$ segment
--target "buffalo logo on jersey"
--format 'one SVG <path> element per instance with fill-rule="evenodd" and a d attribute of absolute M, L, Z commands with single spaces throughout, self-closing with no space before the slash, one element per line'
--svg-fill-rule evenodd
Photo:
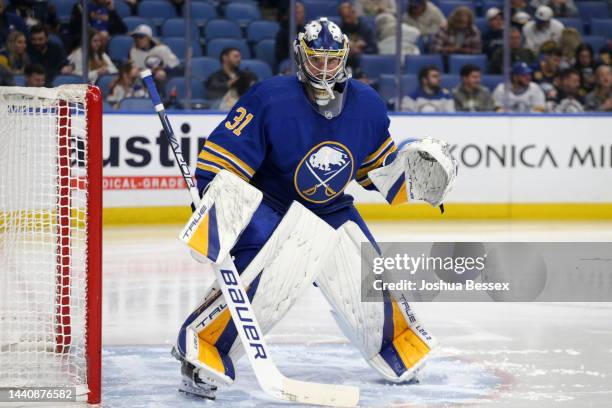
<path fill-rule="evenodd" d="M 294 185 L 299 195 L 305 200 L 312 203 L 324 203 L 339 195 L 345 188 L 352 178 L 354 163 L 353 157 L 348 148 L 337 142 L 327 141 L 317 145 L 308 152 L 301 161 L 295 172 L 294 179 Z"/>

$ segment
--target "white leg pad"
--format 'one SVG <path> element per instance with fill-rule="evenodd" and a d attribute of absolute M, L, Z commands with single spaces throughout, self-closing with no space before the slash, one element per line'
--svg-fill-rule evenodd
<path fill-rule="evenodd" d="M 379 302 L 361 302 L 361 262 L 367 262 L 367 259 L 361 259 L 360 243 L 369 241 L 356 223 L 349 221 L 338 230 L 340 238 L 336 251 L 320 274 L 316 282 L 333 309 L 332 313 L 342 331 L 361 352 L 367 362 L 387 380 L 395 382 L 409 381 L 422 366 L 430 352 L 438 343 L 421 324 L 405 299 L 395 299 L 388 295 L 390 300 L 384 303 L 382 294 Z"/>
<path fill-rule="evenodd" d="M 244 284 L 248 287 L 263 270 L 252 304 L 253 308 L 263 332 L 269 331 L 286 313 L 309 284 L 313 282 L 334 250 L 339 240 L 337 231 L 299 203 L 294 202 L 266 243 L 241 275 Z M 222 295 L 213 300 L 187 328 L 186 349 L 186 359 L 200 369 L 200 376 L 208 378 L 216 382 L 230 384 L 234 381 L 222 373 L 209 367 L 201 358 L 200 348 L 209 346 L 202 343 L 201 338 L 216 338 L 211 334 L 227 327 L 228 311 Z M 244 352 L 240 341 L 237 337 L 230 348 L 229 358 L 235 362 Z M 220 292 L 211 288 L 208 293 L 215 294 Z"/>

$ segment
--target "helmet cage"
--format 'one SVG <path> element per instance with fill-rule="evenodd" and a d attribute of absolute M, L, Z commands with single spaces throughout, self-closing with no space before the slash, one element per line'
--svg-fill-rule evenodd
<path fill-rule="evenodd" d="M 314 87 L 321 88 L 332 87 L 337 82 L 341 82 L 348 76 L 346 70 L 346 64 L 348 57 L 348 41 L 345 36 L 343 43 L 343 47 L 337 50 L 329 49 L 314 49 L 309 47 L 304 40 L 303 36 L 300 36 L 297 47 L 298 65 L 303 74 Z"/>

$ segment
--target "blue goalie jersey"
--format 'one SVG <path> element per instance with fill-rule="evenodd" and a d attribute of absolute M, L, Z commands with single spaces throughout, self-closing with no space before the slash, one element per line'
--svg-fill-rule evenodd
<path fill-rule="evenodd" d="M 308 99 L 301 83 L 294 76 L 278 76 L 254 85 L 237 103 L 209 137 L 199 155 L 196 176 L 200 193 L 221 169 L 229 170 L 252 184 L 264 193 L 264 202 L 283 214 L 294 199 L 318 214 L 330 213 L 352 204 L 352 197 L 343 192 L 351 180 L 356 179 L 359 184 L 368 189 L 374 188 L 367 175 L 369 171 L 388 163 L 394 159 L 396 148 L 389 134 L 389 121 L 384 103 L 372 88 L 355 80 L 349 79 L 346 84 L 344 106 L 340 115 L 332 119 L 327 119 L 315 111 Z"/>

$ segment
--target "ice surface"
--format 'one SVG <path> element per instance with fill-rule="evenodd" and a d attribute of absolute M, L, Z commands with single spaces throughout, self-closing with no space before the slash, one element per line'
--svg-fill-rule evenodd
<path fill-rule="evenodd" d="M 441 342 L 441 347 L 420 375 L 421 384 L 393 385 L 382 382 L 337 329 L 318 290 L 312 287 L 268 336 L 274 360 L 285 375 L 298 379 L 360 386 L 362 390 L 361 406 L 376 407 L 575 407 L 611 407 L 612 396 L 612 305 L 600 303 L 569 304 L 553 303 L 498 304 L 488 303 L 423 303 L 415 305 L 416 313 Z M 189 399 L 176 391 L 179 378 L 178 363 L 168 354 L 182 320 L 198 302 L 212 278 L 210 270 L 192 260 L 188 253 L 175 239 L 180 226 L 107 228 L 105 232 L 103 395 L 104 407 L 258 407 L 291 406 L 285 403 L 274 402 L 261 392 L 245 359 L 238 362 L 238 378 L 234 386 L 220 389 L 216 402 Z M 381 241 L 473 240 L 504 241 L 612 241 L 612 224 L 606 223 L 412 222 L 372 225 L 373 234 Z"/>

